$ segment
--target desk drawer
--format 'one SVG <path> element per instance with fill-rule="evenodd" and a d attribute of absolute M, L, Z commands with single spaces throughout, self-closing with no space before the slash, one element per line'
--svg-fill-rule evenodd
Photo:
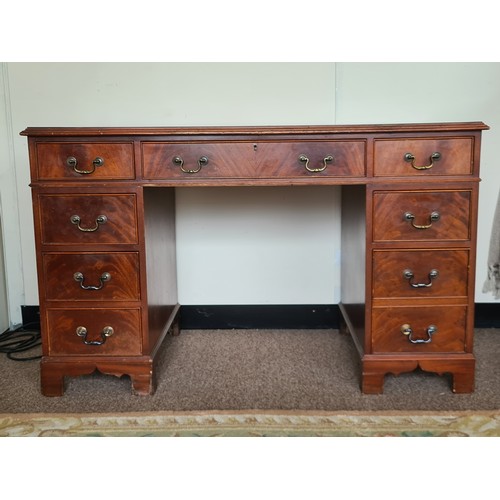
<path fill-rule="evenodd" d="M 106 194 L 102 195 L 84 194 L 40 194 L 39 199 L 39 212 L 42 244 L 63 244 L 74 245 L 97 244 L 137 244 L 138 240 L 137 213 L 137 205 L 136 194 Z"/>
<path fill-rule="evenodd" d="M 398 352 L 421 353 L 446 352 L 465 352 L 466 306 L 427 306 L 423 307 L 398 307 L 374 308 L 372 314 L 372 353 L 387 353 Z"/>
<path fill-rule="evenodd" d="M 197 143 L 144 143 L 142 147 L 143 161 L 143 175 L 145 179 L 214 178 L 298 178 L 319 176 L 328 177 L 365 176 L 365 141 L 289 141 L 281 142 Z"/>
<path fill-rule="evenodd" d="M 267 142 L 258 145 L 258 173 L 260 177 L 273 178 L 283 178 L 324 177 L 332 177 L 365 176 L 365 141 L 299 141 L 297 142 Z"/>
<path fill-rule="evenodd" d="M 40 143 L 36 145 L 37 174 L 39 180 L 62 179 L 72 180 L 79 179 L 87 181 L 134 179 L 135 175 L 133 147 L 133 143 L 88 143 L 68 142 L 54 143 Z"/>
<path fill-rule="evenodd" d="M 43 253 L 43 270 L 45 278 L 45 294 L 47 300 L 112 301 L 140 300 L 139 260 L 137 252 L 125 252 L 121 253 L 105 253 L 101 254 L 91 253 Z"/>
<path fill-rule="evenodd" d="M 143 168 L 143 178 L 148 179 L 177 179 L 184 178 L 188 179 L 203 178 L 242 178 L 254 176 L 255 154 L 252 144 L 244 142 L 228 143 L 221 142 L 219 143 L 146 143 L 142 144 Z"/>
<path fill-rule="evenodd" d="M 373 250 L 373 297 L 378 298 L 425 298 L 448 297 L 467 297 L 469 260 L 469 251 L 461 249 L 451 250 Z"/>
<path fill-rule="evenodd" d="M 140 309 L 93 309 L 49 309 L 47 314 L 48 334 L 48 345 L 49 355 L 87 355 L 91 356 L 108 355 L 140 355 L 142 351 L 141 330 L 141 320 Z"/>
<path fill-rule="evenodd" d="M 427 139 L 417 139 L 375 140 L 374 173 L 377 176 L 404 176 L 439 175 L 471 175 L 473 171 L 473 138 L 429 138 Z"/>
<path fill-rule="evenodd" d="M 373 241 L 403 241 L 470 240 L 471 190 L 461 191 L 378 191 L 373 194 Z"/>

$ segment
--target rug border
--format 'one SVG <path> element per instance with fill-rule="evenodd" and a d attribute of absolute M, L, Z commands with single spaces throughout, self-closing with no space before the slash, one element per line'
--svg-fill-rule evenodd
<path fill-rule="evenodd" d="M 496 410 L 488 411 L 391 411 L 339 411 L 257 410 L 247 410 L 171 411 L 108 413 L 0 413 L 0 437 L 40 437 L 44 436 L 59 437 L 140 437 L 144 436 L 159 437 L 293 437 L 382 437 L 386 436 L 403 437 L 443 437 L 447 436 L 464 437 L 500 437 L 500 412 Z"/>

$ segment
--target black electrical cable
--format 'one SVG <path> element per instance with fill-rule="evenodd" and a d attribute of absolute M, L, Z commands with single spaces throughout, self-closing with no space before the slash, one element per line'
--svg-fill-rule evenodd
<path fill-rule="evenodd" d="M 14 356 L 14 354 L 27 351 L 41 345 L 41 336 L 38 323 L 30 323 L 13 330 L 7 330 L 0 335 L 0 353 L 5 353 L 9 359 L 17 361 L 26 361 L 40 359 L 42 356 L 20 357 Z"/>

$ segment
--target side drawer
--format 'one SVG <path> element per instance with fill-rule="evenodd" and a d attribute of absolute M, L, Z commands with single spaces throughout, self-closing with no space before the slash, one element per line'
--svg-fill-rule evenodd
<path fill-rule="evenodd" d="M 424 298 L 447 297 L 466 297 L 468 288 L 469 250 L 464 249 L 446 250 L 373 250 L 373 297 L 378 298 Z"/>
<path fill-rule="evenodd" d="M 55 244 L 64 245 L 107 244 L 138 244 L 137 203 L 136 194 L 40 194 L 38 198 L 41 235 L 41 243 L 47 245 Z"/>
<path fill-rule="evenodd" d="M 48 353 L 53 356 L 62 355 L 87 355 L 92 356 L 101 355 L 128 356 L 141 354 L 142 350 L 140 309 L 104 309 L 92 308 L 90 309 L 49 309 L 47 314 L 48 332 Z"/>
<path fill-rule="evenodd" d="M 473 150 L 474 142 L 472 138 L 430 138 L 421 139 L 383 139 L 375 140 L 374 153 L 374 176 L 410 176 L 433 175 L 471 175 L 473 171 Z"/>
<path fill-rule="evenodd" d="M 373 196 L 373 241 L 416 241 L 449 240 L 463 241 L 470 240 L 471 190 L 458 190 L 456 191 L 376 191 Z"/>
<path fill-rule="evenodd" d="M 36 172 L 38 180 L 63 179 L 71 180 L 80 179 L 87 181 L 98 180 L 112 180 L 135 179 L 135 174 L 133 147 L 133 143 L 112 143 L 102 142 L 98 143 L 76 142 L 62 142 L 58 143 L 50 142 L 41 142 L 36 144 Z"/>
<path fill-rule="evenodd" d="M 42 257 L 44 278 L 45 298 L 52 301 L 65 301 L 69 300 L 84 301 L 117 301 L 140 300 L 139 257 L 137 252 L 125 252 L 121 253 L 105 253 L 101 254 L 91 253 L 44 253 Z"/>
<path fill-rule="evenodd" d="M 467 306 L 424 306 L 420 307 L 394 307 L 374 308 L 372 314 L 372 353 L 399 353 L 403 352 L 414 353 L 459 352 L 465 352 L 465 339 Z"/>

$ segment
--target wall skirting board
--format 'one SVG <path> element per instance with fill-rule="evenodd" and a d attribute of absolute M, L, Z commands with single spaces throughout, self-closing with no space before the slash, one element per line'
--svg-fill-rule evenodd
<path fill-rule="evenodd" d="M 302 328 L 313 329 L 338 328 L 340 324 L 340 314 L 339 305 L 333 305 L 207 305 L 203 306 L 187 305 L 181 306 L 181 329 L 261 329 L 265 328 L 284 329 Z M 475 303 L 475 328 L 500 328 L 500 303 Z M 31 324 L 39 322 L 39 306 L 22 306 L 23 325 Z"/>

